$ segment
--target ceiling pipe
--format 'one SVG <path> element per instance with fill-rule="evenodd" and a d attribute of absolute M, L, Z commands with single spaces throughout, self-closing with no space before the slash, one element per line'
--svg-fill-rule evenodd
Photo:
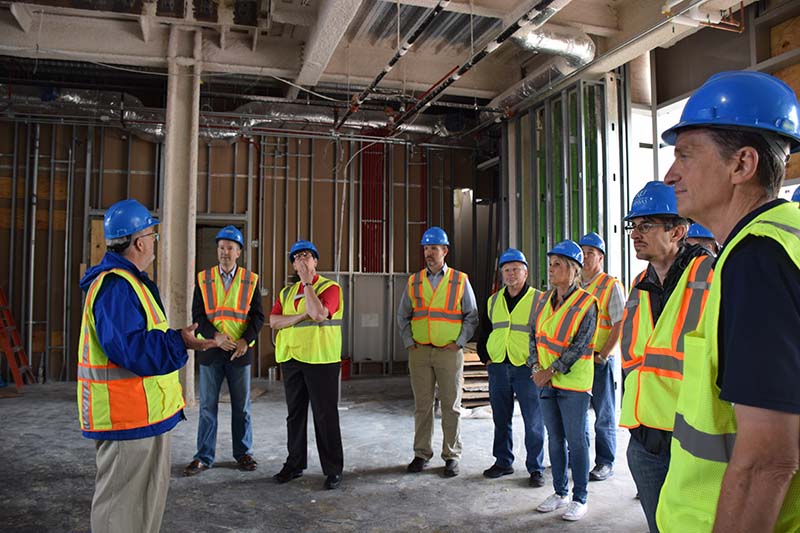
<path fill-rule="evenodd" d="M 414 44 L 421 34 L 429 27 L 432 22 L 445 8 L 449 4 L 450 0 L 440 0 L 430 13 L 421 22 L 399 47 L 393 56 L 382 70 L 366 88 L 360 93 L 354 96 L 350 106 L 340 120 L 335 126 L 334 130 L 338 131 L 350 116 L 359 109 L 369 95 L 386 75 L 391 71 L 394 66 L 408 51 Z M 398 7 L 398 18 L 399 16 L 399 5 Z"/>
<path fill-rule="evenodd" d="M 523 79 L 496 97 L 489 103 L 488 107 L 508 110 L 517 103 L 560 80 L 594 59 L 596 47 L 591 38 L 582 31 L 565 27 L 554 29 L 543 29 L 519 32 L 512 37 L 517 44 L 529 51 L 557 55 L 530 73 Z M 498 120 L 502 118 L 490 113 L 481 113 L 479 121 Z"/>
<path fill-rule="evenodd" d="M 571 0 L 542 0 L 516 21 L 504 30 L 481 50 L 475 54 L 459 68 L 444 79 L 433 86 L 413 107 L 397 118 L 393 126 L 393 130 L 418 114 L 425 108 L 447 88 L 454 83 L 479 62 L 498 48 L 505 41 L 522 28 L 527 27 L 536 29 L 540 27 L 566 5 Z"/>

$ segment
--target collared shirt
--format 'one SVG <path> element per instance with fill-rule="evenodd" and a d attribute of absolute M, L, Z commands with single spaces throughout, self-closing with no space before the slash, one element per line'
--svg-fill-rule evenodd
<path fill-rule="evenodd" d="M 227 291 L 229 290 L 238 267 L 238 265 L 234 265 L 234 268 L 229 272 L 225 272 L 220 264 L 219 269 L 220 274 L 225 290 Z"/>
<path fill-rule="evenodd" d="M 582 320 L 574 337 L 570 346 L 566 348 L 559 358 L 554 361 L 551 366 L 557 371 L 562 374 L 568 374 L 571 368 L 581 357 L 592 340 L 594 336 L 597 323 L 597 306 L 591 306 Z M 537 347 L 535 336 L 532 336 L 531 349 L 531 354 L 528 359 L 527 364 L 531 366 L 538 361 Z M 553 291 L 550 303 L 554 308 L 559 304 L 557 291 Z M 577 285 L 573 285 L 561 301 L 562 304 L 577 289 Z"/>
<path fill-rule="evenodd" d="M 462 314 L 462 326 L 460 334 L 456 342 L 458 346 L 463 348 L 472 337 L 478 325 L 478 312 L 475 295 L 470 283 L 467 278 L 461 300 Z M 408 295 L 408 291 L 404 289 L 397 314 L 397 323 L 404 346 L 408 349 L 415 344 L 411 330 L 411 321 L 413 313 L 413 307 Z M 426 275 L 434 290 L 444 277 L 448 268 L 446 262 L 440 272 L 434 274 L 426 267 Z"/>

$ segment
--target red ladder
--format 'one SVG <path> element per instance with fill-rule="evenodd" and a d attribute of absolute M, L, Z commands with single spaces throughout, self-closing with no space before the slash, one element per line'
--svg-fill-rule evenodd
<path fill-rule="evenodd" d="M 35 383 L 36 379 L 30 366 L 10 309 L 5 293 L 0 287 L 0 348 L 4 352 L 13 376 L 16 385 L 18 389 L 22 387 L 26 381 L 29 384 Z"/>

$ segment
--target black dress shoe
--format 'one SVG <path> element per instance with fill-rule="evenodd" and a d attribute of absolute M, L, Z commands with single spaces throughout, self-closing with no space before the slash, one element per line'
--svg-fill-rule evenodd
<path fill-rule="evenodd" d="M 273 476 L 273 479 L 280 484 L 286 483 L 303 475 L 303 470 L 290 467 L 284 463 L 282 470 Z"/>
<path fill-rule="evenodd" d="M 545 486 L 545 483 L 543 473 L 539 471 L 535 471 L 530 474 L 529 485 L 536 488 Z"/>
<path fill-rule="evenodd" d="M 459 473 L 459 465 L 457 460 L 453 459 L 447 459 L 445 465 L 444 471 L 443 473 L 444 477 L 456 477 Z"/>
<path fill-rule="evenodd" d="M 494 463 L 490 468 L 483 471 L 484 476 L 491 479 L 495 479 L 505 475 L 509 475 L 514 473 L 513 467 L 502 467 Z"/>
<path fill-rule="evenodd" d="M 339 474 L 335 474 L 327 476 L 323 485 L 324 489 L 331 490 L 335 489 L 339 487 L 342 481 L 343 477 L 341 473 Z"/>
<path fill-rule="evenodd" d="M 424 459 L 420 457 L 415 457 L 412 461 L 407 467 L 407 471 L 410 473 L 418 473 L 422 471 L 424 467 L 428 465 L 428 460 Z"/>

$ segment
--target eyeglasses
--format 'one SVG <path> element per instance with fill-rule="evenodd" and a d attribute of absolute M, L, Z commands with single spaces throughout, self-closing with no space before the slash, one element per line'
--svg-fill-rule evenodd
<path fill-rule="evenodd" d="M 302 251 L 295 253 L 293 257 L 293 261 L 299 258 L 304 258 L 302 259 L 313 257 L 313 253 L 308 251 Z"/>
<path fill-rule="evenodd" d="M 646 234 L 650 232 L 653 228 L 658 227 L 664 227 L 668 229 L 673 226 L 672 224 L 666 223 L 656 223 L 645 222 L 638 224 L 630 224 L 625 226 L 624 229 L 628 235 L 632 234 L 634 230 L 642 234 Z"/>
<path fill-rule="evenodd" d="M 137 238 L 140 239 L 147 237 L 152 236 L 154 237 L 154 242 L 159 242 L 159 233 L 157 232 L 153 232 L 151 233 L 141 235 Z"/>
<path fill-rule="evenodd" d="M 506 268 L 501 268 L 502 273 L 507 274 L 508 274 L 515 273 L 513 274 L 519 273 L 527 269 L 523 268 L 525 267 L 510 267 Z"/>

